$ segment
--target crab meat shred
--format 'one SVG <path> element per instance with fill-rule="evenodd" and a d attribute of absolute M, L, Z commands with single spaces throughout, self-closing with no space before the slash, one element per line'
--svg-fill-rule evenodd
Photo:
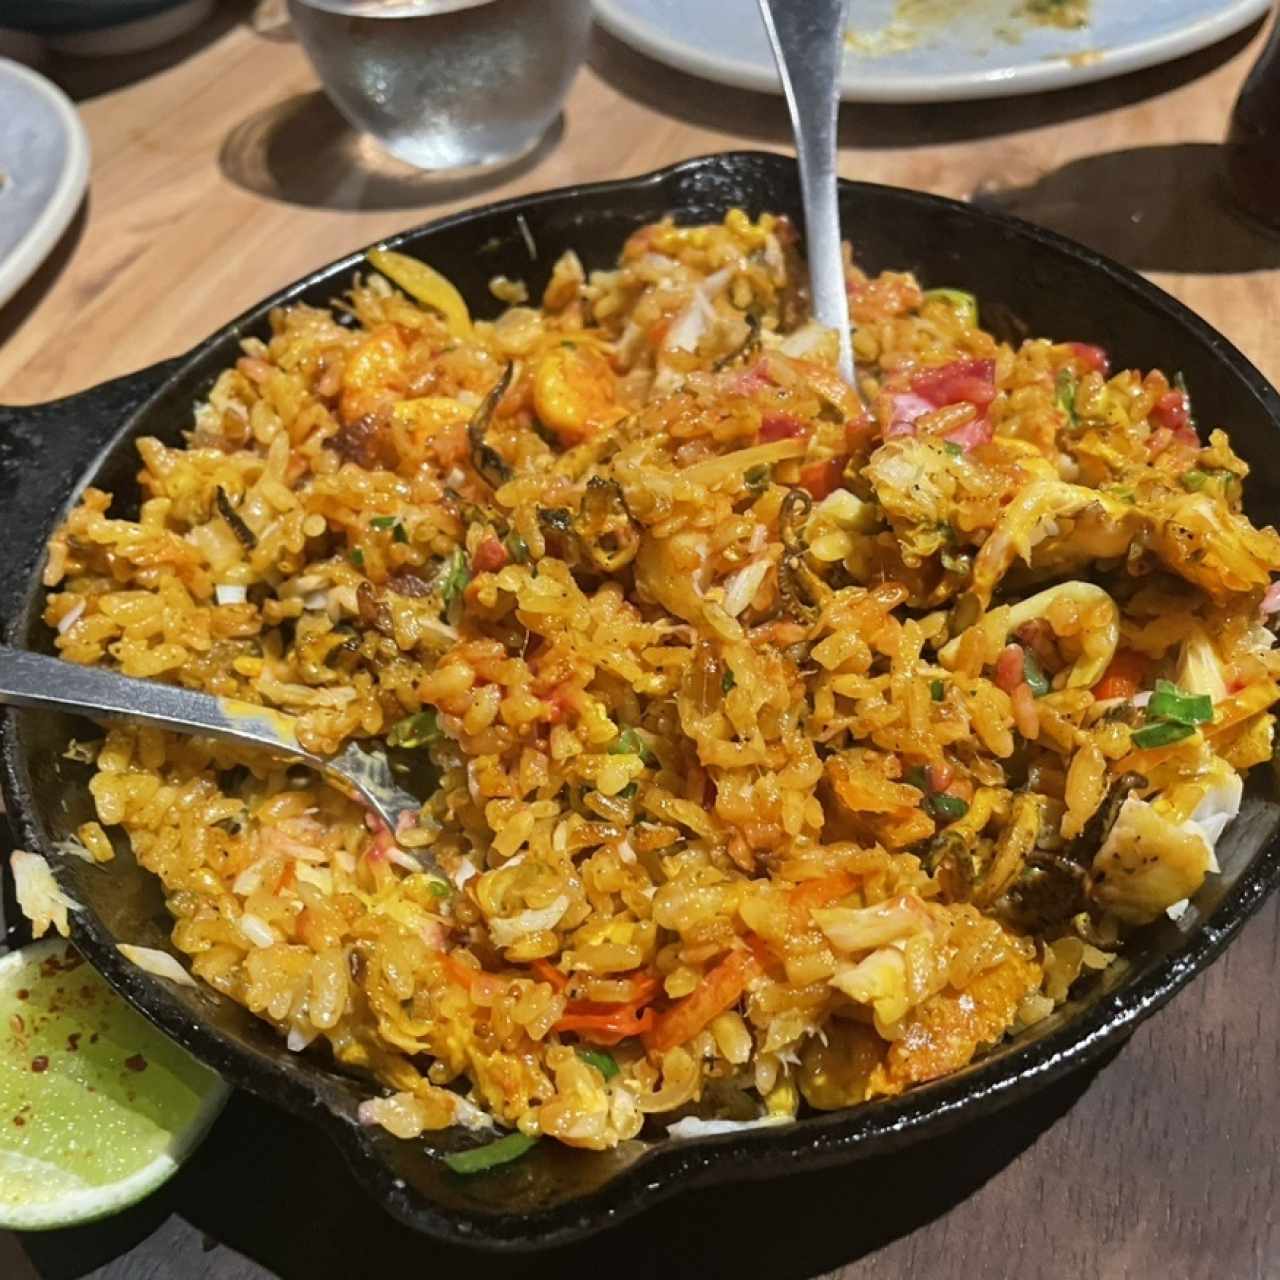
<path fill-rule="evenodd" d="M 1198 891 L 1208 873 L 1219 870 L 1214 848 L 1227 825 L 1239 812 L 1243 786 L 1240 776 L 1224 762 L 1216 761 L 1205 777 L 1170 789 L 1168 794 L 1152 802 L 1130 795 L 1121 807 L 1117 819 L 1092 864 L 1090 881 L 1091 895 L 1098 904 L 1131 924 L 1145 924 Z M 1180 820 L 1178 814 L 1191 806 L 1191 812 Z"/>
<path fill-rule="evenodd" d="M 128 960 L 139 968 L 152 975 L 170 980 L 180 985 L 194 988 L 198 985 L 189 973 L 174 956 L 158 949 L 127 944 L 117 944 L 117 950 Z"/>
<path fill-rule="evenodd" d="M 52 925 L 63 938 L 69 935 L 68 911 L 80 909 L 80 905 L 67 895 L 59 886 L 48 863 L 42 856 L 16 848 L 9 857 L 13 875 L 18 906 L 32 925 L 34 938 L 42 937 Z"/>

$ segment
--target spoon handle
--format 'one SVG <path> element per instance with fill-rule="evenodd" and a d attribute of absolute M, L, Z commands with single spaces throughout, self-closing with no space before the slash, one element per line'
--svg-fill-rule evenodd
<path fill-rule="evenodd" d="M 847 0 L 759 0 L 760 10 L 776 60 L 793 127 L 799 166 L 814 313 L 819 323 L 836 331 L 839 341 L 839 364 L 841 376 L 852 385 L 854 374 L 847 293 L 845 289 L 837 192 L 837 119 Z"/>
<path fill-rule="evenodd" d="M 40 709 L 55 709 L 105 722 L 127 722 L 200 735 L 261 747 L 275 754 L 295 757 L 320 766 L 323 762 L 299 746 L 292 718 L 261 706 L 215 696 L 156 681 L 138 679 L 44 655 L 0 646 L 0 704 Z"/>

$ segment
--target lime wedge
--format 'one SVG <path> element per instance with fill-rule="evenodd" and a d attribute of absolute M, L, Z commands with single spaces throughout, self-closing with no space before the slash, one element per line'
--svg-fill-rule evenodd
<path fill-rule="evenodd" d="M 166 1181 L 201 1139 L 229 1096 L 229 1087 L 124 1003 L 68 943 L 54 938 L 0 957 L 0 1228 L 27 1230 L 66 1226 L 106 1216 L 137 1202 Z"/>

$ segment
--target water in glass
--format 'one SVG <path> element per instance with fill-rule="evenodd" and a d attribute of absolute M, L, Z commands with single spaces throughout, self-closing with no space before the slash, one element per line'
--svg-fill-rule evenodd
<path fill-rule="evenodd" d="M 332 101 L 355 127 L 369 134 L 396 157 L 425 170 L 452 170 L 490 165 L 515 158 L 533 148 L 554 121 L 585 51 L 590 24 L 590 0 L 289 0 L 293 26 Z"/>

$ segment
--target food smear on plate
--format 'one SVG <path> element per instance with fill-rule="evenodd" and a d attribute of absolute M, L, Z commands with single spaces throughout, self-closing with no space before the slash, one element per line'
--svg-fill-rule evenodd
<path fill-rule="evenodd" d="M 994 39 L 1018 45 L 1030 28 L 1046 26 L 1072 32 L 1088 27 L 1092 0 L 893 0 L 892 4 L 882 3 L 859 10 L 857 25 L 848 27 L 845 38 L 846 48 L 858 57 L 873 58 L 905 53 L 921 45 L 959 42 L 967 47 L 984 48 Z"/>
<path fill-rule="evenodd" d="M 565 252 L 544 281 L 496 283 L 504 298 L 530 288 L 536 306 L 462 300 L 446 268 L 386 249 L 331 311 L 297 303 L 277 310 L 170 443 L 140 439 L 140 509 L 90 488 L 49 545 L 45 615 L 62 657 L 263 704 L 293 716 L 309 751 L 380 739 L 422 788 L 422 813 L 395 833 L 313 776 L 237 747 L 121 725 L 106 731 L 89 780 L 97 817 L 77 834 L 90 851 L 118 832 L 165 887 L 175 946 L 195 976 L 269 1022 L 294 1050 L 331 1058 L 384 1086 L 359 1115 L 406 1139 L 457 1124 L 476 1131 L 481 1154 L 453 1163 L 459 1176 L 501 1165 L 530 1146 L 503 1133 L 597 1149 L 670 1130 L 679 1137 L 857 1105 L 945 1075 L 1051 1012 L 1117 960 L 1132 929 L 1189 912 L 1241 800 L 1242 774 L 1272 755 L 1280 538 L 1242 513 L 1246 467 L 1177 370 L 1133 369 L 1083 331 L 1005 344 L 982 327 L 982 300 L 958 282 L 847 267 L 859 385 L 837 377 L 835 335 L 812 323 L 795 229 L 783 218 L 731 211 L 719 225 L 646 225 L 600 270 Z"/>

